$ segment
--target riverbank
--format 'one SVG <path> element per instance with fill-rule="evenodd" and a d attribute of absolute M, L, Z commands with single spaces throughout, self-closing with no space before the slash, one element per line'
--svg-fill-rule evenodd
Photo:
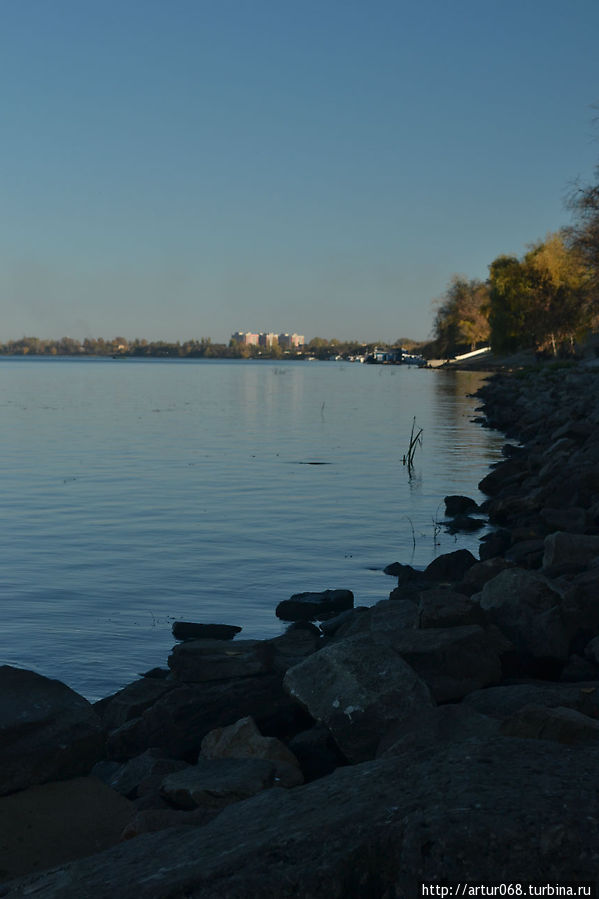
<path fill-rule="evenodd" d="M 597 880 L 599 799 L 592 785 L 599 757 L 599 449 L 598 375 L 586 368 L 546 369 L 493 377 L 480 391 L 486 423 L 507 433 L 505 460 L 494 466 L 479 485 L 489 498 L 478 511 L 467 503 L 450 503 L 447 510 L 471 518 L 487 515 L 496 529 L 481 541 L 479 562 L 466 550 L 440 556 L 422 572 L 400 562 L 393 569 L 397 582 L 388 599 L 368 609 L 350 608 L 316 626 L 299 620 L 283 635 L 267 641 L 196 639 L 176 645 L 166 670 L 156 670 L 94 706 L 43 678 L 2 669 L 4 703 L 3 792 L 25 796 L 29 784 L 60 780 L 71 785 L 70 802 L 81 804 L 73 777 L 105 791 L 94 807 L 97 818 L 116 817 L 112 803 L 126 803 L 124 841 L 103 852 L 73 861 L 67 843 L 56 871 L 29 875 L 0 888 L 1 896 L 81 897 L 294 897 L 392 897 L 420 895 L 419 882 Z"/>

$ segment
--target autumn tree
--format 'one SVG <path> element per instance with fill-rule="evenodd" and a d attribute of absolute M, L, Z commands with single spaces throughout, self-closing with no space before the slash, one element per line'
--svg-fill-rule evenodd
<path fill-rule="evenodd" d="M 487 314 L 489 299 L 487 285 L 476 279 L 468 279 L 459 275 L 454 275 L 438 305 L 435 319 L 434 330 L 439 352 L 445 355 L 449 355 L 460 349 L 474 350 L 478 344 L 487 340 L 489 336 L 489 327 Z"/>

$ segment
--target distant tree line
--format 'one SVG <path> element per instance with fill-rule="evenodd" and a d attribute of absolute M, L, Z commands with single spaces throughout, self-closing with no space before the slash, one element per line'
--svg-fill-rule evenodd
<path fill-rule="evenodd" d="M 47 355 L 137 357 L 160 358 L 194 358 L 267 359 L 304 358 L 311 357 L 319 359 L 344 358 L 361 355 L 368 356 L 376 347 L 402 346 L 407 349 L 416 346 L 415 341 L 404 339 L 390 344 L 382 339 L 375 344 L 316 337 L 309 341 L 301 351 L 282 349 L 277 343 L 269 347 L 247 346 L 231 341 L 227 344 L 213 343 L 209 336 L 183 342 L 151 341 L 138 338 L 131 340 L 119 336 L 111 339 L 97 338 L 87 338 L 81 342 L 69 337 L 54 339 L 42 339 L 35 337 L 26 337 L 0 344 L 0 355 Z"/>
<path fill-rule="evenodd" d="M 445 358 L 489 343 L 494 351 L 504 353 L 529 348 L 552 355 L 573 350 L 576 340 L 599 325 L 599 166 L 595 172 L 597 183 L 576 189 L 568 204 L 573 215 L 574 225 L 547 235 L 546 239 L 533 244 L 522 257 L 500 255 L 490 263 L 488 281 L 470 280 L 463 276 L 454 276 L 438 303 L 434 323 L 434 340 L 423 348 L 425 355 Z"/>

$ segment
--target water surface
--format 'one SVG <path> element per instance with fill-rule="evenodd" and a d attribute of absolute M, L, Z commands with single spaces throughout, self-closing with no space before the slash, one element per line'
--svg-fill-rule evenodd
<path fill-rule="evenodd" d="M 91 699 L 106 695 L 152 666 L 164 665 L 172 644 L 171 625 L 175 618 L 243 625 L 243 638 L 278 635 L 284 626 L 274 617 L 275 604 L 297 591 L 344 587 L 354 590 L 357 605 L 385 599 L 395 583 L 380 570 L 395 559 L 423 567 L 437 554 L 465 546 L 477 553 L 477 536 L 451 537 L 438 527 L 446 493 L 465 493 L 482 499 L 475 486 L 499 453 L 502 438 L 470 422 L 476 401 L 468 397 L 482 381 L 478 374 L 334 363 L 287 363 L 187 360 L 0 358 L 0 410 L 4 463 L 0 479 L 4 524 L 0 561 L 0 591 L 4 611 L 0 642 L 0 662 L 27 667 L 61 679 Z M 423 433 L 412 476 L 402 464 L 414 416 Z"/>

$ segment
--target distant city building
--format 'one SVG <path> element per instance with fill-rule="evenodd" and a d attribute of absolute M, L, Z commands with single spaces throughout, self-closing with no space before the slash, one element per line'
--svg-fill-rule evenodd
<path fill-rule="evenodd" d="M 259 337 L 258 333 L 246 332 L 237 331 L 233 334 L 231 339 L 235 342 L 244 345 L 258 345 L 259 341 Z"/>
<path fill-rule="evenodd" d="M 264 347 L 268 347 L 272 346 L 278 342 L 278 337 L 276 333 L 270 332 L 261 332 L 258 337 L 258 342 L 259 346 Z"/>
<path fill-rule="evenodd" d="M 278 342 L 281 347 L 287 349 L 300 347 L 305 345 L 305 339 L 303 335 L 283 333 L 278 335 Z"/>
<path fill-rule="evenodd" d="M 273 332 L 264 332 L 258 333 L 237 331 L 231 335 L 231 340 L 235 343 L 248 346 L 252 345 L 267 348 L 277 344 L 284 349 L 299 348 L 305 346 L 305 337 L 296 333 L 290 334 L 286 332 L 278 335 Z"/>

